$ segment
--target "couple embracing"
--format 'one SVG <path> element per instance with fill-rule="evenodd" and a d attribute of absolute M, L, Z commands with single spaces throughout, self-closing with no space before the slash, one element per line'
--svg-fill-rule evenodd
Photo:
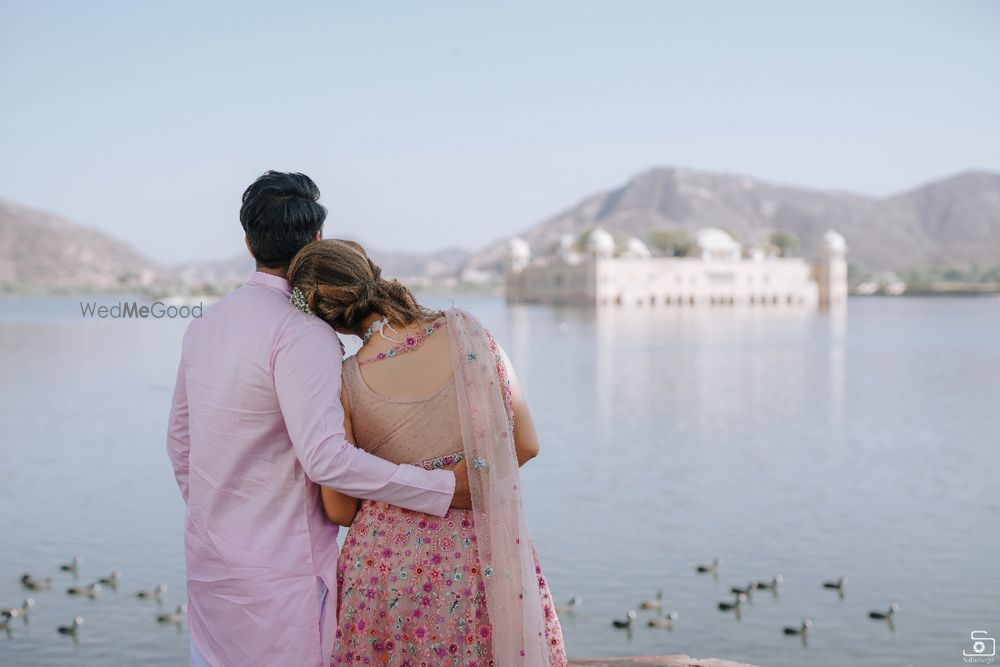
<path fill-rule="evenodd" d="M 433 311 L 420 305 L 401 283 L 385 280 L 360 244 L 321 238 L 326 214 L 316 185 L 303 174 L 267 172 L 245 190 L 239 217 L 257 270 L 244 285 L 206 311 L 185 333 L 168 428 L 167 448 L 186 508 L 185 535 L 192 665 L 311 667 L 347 664 L 407 666 L 565 666 L 566 654 L 555 608 L 526 529 L 518 469 L 538 453 L 537 435 L 513 370 L 503 350 L 475 316 L 464 310 Z M 359 336 L 364 343 L 357 354 L 344 360 L 339 334 Z M 337 542 L 339 526 L 349 527 L 341 550 Z"/>

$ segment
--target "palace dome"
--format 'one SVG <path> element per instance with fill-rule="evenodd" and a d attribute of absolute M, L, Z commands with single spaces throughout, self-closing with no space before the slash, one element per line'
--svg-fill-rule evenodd
<path fill-rule="evenodd" d="M 530 245 L 525 240 L 519 237 L 514 237 L 508 241 L 508 250 L 511 257 L 521 259 L 527 259 L 531 256 Z"/>
<path fill-rule="evenodd" d="M 615 239 L 610 233 L 602 228 L 599 227 L 590 232 L 587 238 L 586 245 L 587 250 L 603 255 L 613 255 L 615 250 Z"/>
<path fill-rule="evenodd" d="M 695 245 L 704 250 L 731 250 L 740 248 L 739 244 L 729 233 L 717 228 L 710 227 L 701 229 L 695 234 Z"/>
<path fill-rule="evenodd" d="M 652 254 L 647 245 L 641 240 L 635 237 L 632 237 L 628 239 L 625 250 L 625 254 L 630 257 L 647 258 L 651 257 Z"/>
<path fill-rule="evenodd" d="M 843 252 L 847 249 L 845 238 L 839 233 L 834 230 L 830 229 L 823 234 L 822 241 L 823 248 L 827 250 Z"/>

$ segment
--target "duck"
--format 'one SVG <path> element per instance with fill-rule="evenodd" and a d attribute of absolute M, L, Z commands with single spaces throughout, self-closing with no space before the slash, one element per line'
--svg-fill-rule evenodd
<path fill-rule="evenodd" d="M 21 582 L 24 587 L 30 590 L 49 590 L 52 586 L 52 578 L 40 579 L 36 579 L 26 572 L 21 578 Z"/>
<path fill-rule="evenodd" d="M 840 576 L 836 581 L 827 581 L 823 583 L 823 587 L 828 589 L 832 589 L 842 591 L 845 587 L 848 581 L 848 577 L 844 576 Z"/>
<path fill-rule="evenodd" d="M 80 564 L 84 561 L 78 556 L 74 556 L 72 560 L 68 563 L 60 564 L 60 570 L 62 571 L 71 572 L 75 574 L 78 573 Z"/>
<path fill-rule="evenodd" d="M 803 619 L 801 626 L 797 627 L 785 627 L 783 631 L 785 635 L 806 635 L 811 627 L 812 623 L 810 619 Z"/>
<path fill-rule="evenodd" d="M 751 581 L 745 588 L 733 587 L 731 588 L 731 592 L 735 595 L 743 594 L 748 598 L 752 596 L 752 591 L 759 586 L 757 581 Z"/>
<path fill-rule="evenodd" d="M 753 582 L 756 588 L 762 590 L 768 590 L 777 591 L 783 580 L 782 575 L 778 574 L 773 577 L 771 581 L 757 581 Z"/>
<path fill-rule="evenodd" d="M 712 564 L 699 564 L 696 568 L 697 573 L 710 573 L 714 574 L 718 572 L 719 567 L 721 564 L 721 560 L 718 558 L 714 558 Z"/>
<path fill-rule="evenodd" d="M 115 590 L 120 582 L 121 576 L 121 572 L 118 570 L 113 570 L 110 575 L 106 577 L 102 577 L 98 579 L 99 583 L 110 586 Z"/>
<path fill-rule="evenodd" d="M 136 597 L 142 599 L 159 599 L 161 594 L 167 591 L 168 589 L 167 585 L 161 583 L 151 590 L 144 590 L 136 593 Z"/>
<path fill-rule="evenodd" d="M 894 614 L 900 606 L 894 601 L 886 612 L 876 611 L 869 611 L 869 618 L 880 620 L 891 620 Z"/>
<path fill-rule="evenodd" d="M 0 610 L 0 616 L 6 617 L 8 619 L 19 617 L 27 618 L 31 607 L 35 606 L 35 600 L 29 596 L 23 602 L 22 606 L 18 608 L 11 608 Z"/>
<path fill-rule="evenodd" d="M 78 616 L 74 618 L 72 625 L 68 626 L 60 626 L 56 629 L 60 634 L 67 635 L 76 636 L 79 628 L 84 622 L 82 616 Z"/>
<path fill-rule="evenodd" d="M 738 610 L 747 599 L 747 594 L 741 593 L 736 594 L 734 602 L 731 603 L 727 602 L 719 602 L 718 607 L 720 611 L 725 611 Z"/>
<path fill-rule="evenodd" d="M 661 628 L 672 628 L 673 624 L 673 621 L 677 619 L 679 615 L 675 610 L 665 615 L 659 615 L 651 619 L 647 623 L 648 627 Z"/>
<path fill-rule="evenodd" d="M 556 608 L 556 611 L 558 615 L 572 614 L 576 608 L 582 605 L 583 601 L 580 596 L 574 596 L 567 604 Z"/>
<path fill-rule="evenodd" d="M 613 627 L 621 629 L 630 629 L 632 626 L 637 616 L 637 612 L 634 610 L 629 610 L 626 615 L 626 620 L 622 620 L 616 619 L 612 621 Z"/>
<path fill-rule="evenodd" d="M 187 611 L 187 604 L 182 604 L 177 606 L 175 612 L 171 614 L 162 614 L 157 616 L 157 621 L 164 624 L 173 623 L 180 623 Z"/>
<path fill-rule="evenodd" d="M 86 586 L 75 586 L 67 588 L 68 595 L 81 596 L 85 595 L 91 598 L 96 598 L 102 589 L 102 585 L 97 581 Z"/>
<path fill-rule="evenodd" d="M 664 594 L 664 590 L 658 591 L 655 599 L 651 599 L 643 600 L 640 604 L 640 609 L 647 610 L 662 609 L 662 601 Z"/>

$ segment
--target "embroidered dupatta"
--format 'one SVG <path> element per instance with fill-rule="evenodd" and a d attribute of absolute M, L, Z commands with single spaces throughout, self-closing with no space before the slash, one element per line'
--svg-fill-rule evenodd
<path fill-rule="evenodd" d="M 498 370 L 507 364 L 501 351 L 494 351 L 489 334 L 477 318 L 464 310 L 453 308 L 446 312 L 463 442 L 469 476 L 477 544 L 486 592 L 487 609 L 492 626 L 492 645 L 495 664 L 504 667 L 516 666 L 546 667 L 550 665 L 544 630 L 541 601 L 532 550 L 521 500 L 519 470 L 514 447 L 512 417 L 508 411 Z"/>

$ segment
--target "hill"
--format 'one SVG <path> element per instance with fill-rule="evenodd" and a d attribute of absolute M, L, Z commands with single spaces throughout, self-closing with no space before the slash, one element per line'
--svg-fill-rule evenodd
<path fill-rule="evenodd" d="M 908 282 L 991 279 L 1000 276 L 1000 174 L 974 170 L 938 180 L 886 198 L 781 185 L 745 176 L 674 168 L 654 168 L 637 175 L 620 186 L 590 196 L 520 233 L 536 253 L 544 253 L 565 234 L 579 235 L 599 225 L 616 234 L 637 236 L 645 241 L 655 229 L 680 229 L 692 232 L 705 226 L 723 227 L 745 244 L 760 240 L 776 229 L 787 229 L 799 237 L 798 255 L 814 257 L 822 232 L 833 227 L 847 237 L 850 261 L 867 272 L 900 271 Z M 130 290 L 147 288 L 175 293 L 193 285 L 226 290 L 244 280 L 253 267 L 244 252 L 223 260 L 162 267 L 125 243 L 62 217 L 0 199 L 0 292 Z M 451 283 L 460 275 L 479 282 L 503 269 L 507 239 L 500 239 L 475 254 L 455 247 L 430 253 L 371 250 L 372 257 L 381 264 L 385 275 L 418 284 Z"/>
<path fill-rule="evenodd" d="M 162 277 L 163 269 L 130 246 L 103 233 L 80 225 L 53 214 L 0 199 L 0 292 L 128 290 L 150 285 Z"/>
<path fill-rule="evenodd" d="M 810 189 L 774 184 L 746 176 L 704 172 L 679 168 L 655 168 L 637 175 L 619 187 L 593 194 L 539 224 L 525 229 L 521 235 L 531 245 L 533 252 L 544 252 L 564 234 L 580 234 L 596 226 L 645 240 L 654 229 L 681 229 L 691 232 L 706 226 L 722 227 L 744 243 L 758 241 L 777 228 L 790 230 L 800 238 L 800 254 L 811 258 L 816 252 L 821 234 L 830 227 L 838 230 L 848 239 L 851 260 L 870 270 L 896 270 L 945 265 L 1000 264 L 1000 173 L 968 172 L 940 180 L 888 197 L 873 197 L 854 193 Z M 470 260 L 470 267 L 492 270 L 500 265 L 505 251 L 504 242 L 493 243 Z"/>

